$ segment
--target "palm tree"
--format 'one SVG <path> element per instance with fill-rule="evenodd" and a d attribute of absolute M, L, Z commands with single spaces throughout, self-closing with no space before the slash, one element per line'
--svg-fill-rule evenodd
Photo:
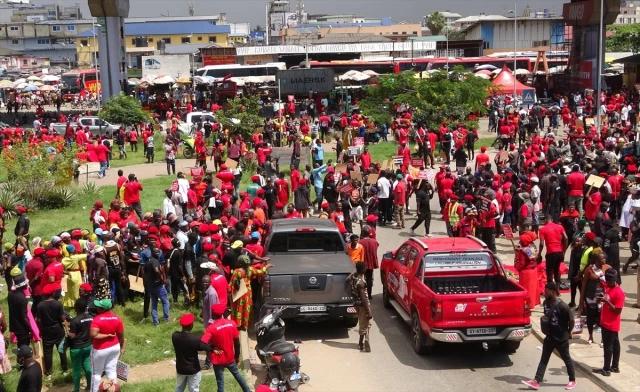
<path fill-rule="evenodd" d="M 434 12 L 428 16 L 427 22 L 427 26 L 431 32 L 432 35 L 437 35 L 445 28 L 446 22 L 444 16 L 439 12 Z"/>
<path fill-rule="evenodd" d="M 261 25 L 257 24 L 259 25 L 256 25 L 254 31 L 260 32 L 264 31 L 264 29 Z"/>

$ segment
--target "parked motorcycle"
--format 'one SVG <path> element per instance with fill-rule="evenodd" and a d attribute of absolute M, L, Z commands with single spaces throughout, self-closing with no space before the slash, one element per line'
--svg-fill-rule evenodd
<path fill-rule="evenodd" d="M 256 323 L 255 328 L 257 336 L 257 342 L 256 351 L 262 363 L 266 365 L 267 369 L 267 377 L 264 382 L 265 385 L 269 385 L 271 389 L 281 392 L 285 392 L 292 391 L 297 392 L 300 384 L 308 383 L 310 379 L 308 375 L 300 372 L 300 361 L 298 356 L 299 352 L 298 347 L 286 341 L 284 336 L 285 332 L 285 324 L 280 316 L 287 307 L 282 307 L 269 314 L 266 315 Z"/>
<path fill-rule="evenodd" d="M 195 151 L 195 142 L 194 138 L 190 137 L 184 139 L 180 142 L 180 146 L 181 144 L 183 148 L 183 156 L 185 159 L 189 159 L 193 158 Z"/>

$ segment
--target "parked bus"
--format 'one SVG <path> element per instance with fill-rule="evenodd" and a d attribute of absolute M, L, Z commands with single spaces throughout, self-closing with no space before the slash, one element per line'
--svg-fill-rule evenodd
<path fill-rule="evenodd" d="M 93 93 L 99 93 L 101 86 L 99 79 L 99 72 L 95 69 L 87 69 L 85 70 L 75 70 L 62 74 L 60 82 L 61 86 L 61 91 L 63 95 L 63 100 L 67 101 L 72 100 L 75 94 L 79 94 L 84 90 Z"/>
<path fill-rule="evenodd" d="M 244 65 L 236 64 L 220 65 L 206 66 L 197 70 L 195 74 L 197 76 L 207 76 L 217 78 L 224 78 L 229 75 L 231 75 L 231 77 L 242 78 L 253 76 L 275 76 L 278 70 L 286 70 L 286 65 L 283 61 L 276 63 L 270 63 L 262 65 Z"/>

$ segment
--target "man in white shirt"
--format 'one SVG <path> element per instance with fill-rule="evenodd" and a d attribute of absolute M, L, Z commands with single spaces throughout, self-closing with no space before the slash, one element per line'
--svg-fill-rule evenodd
<path fill-rule="evenodd" d="M 176 232 L 176 237 L 180 242 L 180 249 L 183 250 L 188 242 L 188 238 L 189 224 L 187 221 L 183 220 L 179 225 L 179 229 L 177 233 Z"/>
<path fill-rule="evenodd" d="M 176 213 L 176 209 L 173 203 L 172 199 L 173 193 L 170 189 L 166 189 L 165 192 L 166 196 L 164 200 L 163 201 L 163 217 L 167 217 L 169 213 L 177 214 Z"/>
<path fill-rule="evenodd" d="M 387 177 L 387 172 L 382 170 L 380 177 L 377 182 L 379 204 L 380 208 L 380 224 L 384 225 L 392 222 L 392 209 L 393 205 L 391 195 L 391 184 Z"/>
<path fill-rule="evenodd" d="M 188 195 L 187 195 L 189 188 L 189 182 L 184 176 L 184 172 L 178 172 L 177 177 L 178 191 L 180 198 L 181 207 L 183 211 L 183 215 L 187 215 L 187 207 Z"/>

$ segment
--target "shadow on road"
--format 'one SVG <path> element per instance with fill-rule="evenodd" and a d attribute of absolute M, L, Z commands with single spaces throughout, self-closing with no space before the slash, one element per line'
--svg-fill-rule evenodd
<path fill-rule="evenodd" d="M 470 369 L 473 373 L 474 369 L 511 367 L 513 364 L 508 353 L 501 351 L 497 345 L 489 345 L 489 351 L 483 350 L 481 344 L 450 344 L 438 343 L 433 353 L 427 356 L 420 356 L 413 351 L 410 327 L 399 318 L 395 311 L 384 308 L 382 304 L 382 294 L 373 295 L 372 304 L 372 310 L 375 323 L 374 328 L 378 328 L 381 334 L 386 340 L 392 352 L 401 363 L 407 366 L 428 370 Z"/>

